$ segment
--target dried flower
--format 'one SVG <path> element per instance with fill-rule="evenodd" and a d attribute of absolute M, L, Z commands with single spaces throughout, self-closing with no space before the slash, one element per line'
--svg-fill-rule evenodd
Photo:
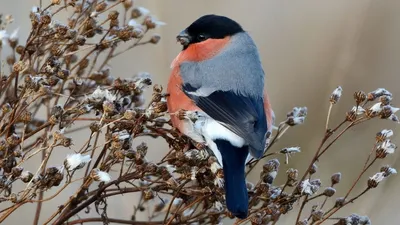
<path fill-rule="evenodd" d="M 286 124 L 290 125 L 288 126 L 293 126 L 303 124 L 305 120 L 305 117 L 291 117 L 286 120 Z"/>
<path fill-rule="evenodd" d="M 377 146 L 376 152 L 376 156 L 379 158 L 384 158 L 389 154 L 393 154 L 395 150 L 398 147 L 393 143 L 392 143 L 390 139 L 387 139 L 385 140 Z"/>
<path fill-rule="evenodd" d="M 82 168 L 90 161 L 91 161 L 90 155 L 82 155 L 79 153 L 77 154 L 72 154 L 68 155 L 66 159 L 64 161 L 65 168 L 69 171 L 72 171 L 77 170 Z"/>
<path fill-rule="evenodd" d="M 18 195 L 16 193 L 12 193 L 9 198 L 11 199 L 9 200 L 13 203 L 17 203 L 18 199 Z"/>
<path fill-rule="evenodd" d="M 336 191 L 337 190 L 332 187 L 328 187 L 324 190 L 323 194 L 328 197 L 332 197 L 336 192 Z"/>
<path fill-rule="evenodd" d="M 382 104 L 383 105 L 389 105 L 391 102 L 393 98 L 391 97 L 393 96 L 384 95 L 380 97 L 379 100 Z"/>
<path fill-rule="evenodd" d="M 352 112 L 356 114 L 356 115 L 360 115 L 364 113 L 365 113 L 365 109 L 363 107 L 359 106 L 355 107 L 357 106 L 353 106 L 352 110 L 350 111 Z"/>
<path fill-rule="evenodd" d="M 221 165 L 216 161 L 218 160 L 214 157 L 210 157 L 209 161 L 211 161 L 211 163 L 210 168 L 211 172 L 215 174 L 218 170 L 222 169 Z"/>
<path fill-rule="evenodd" d="M 272 171 L 277 171 L 280 165 L 279 160 L 277 159 L 272 159 L 270 160 L 266 163 L 264 164 L 263 168 L 263 172 L 265 173 L 274 172 Z"/>
<path fill-rule="evenodd" d="M 359 105 L 366 100 L 367 96 L 365 93 L 366 92 L 360 91 L 358 91 L 354 93 L 354 98 L 356 101 L 357 105 Z"/>
<path fill-rule="evenodd" d="M 16 28 L 11 34 L 8 41 L 11 48 L 15 48 L 18 44 L 18 36 L 19 28 Z"/>
<path fill-rule="evenodd" d="M 392 115 L 387 118 L 387 119 L 392 121 L 398 123 L 400 122 L 398 116 L 394 114 L 392 114 Z"/>
<path fill-rule="evenodd" d="M 72 138 L 68 137 L 66 137 L 62 139 L 61 144 L 65 147 L 69 147 L 73 145 L 72 140 Z"/>
<path fill-rule="evenodd" d="M 311 217 L 314 224 L 315 221 L 318 221 L 322 219 L 324 215 L 324 212 L 321 210 L 317 210 L 319 211 L 315 211 L 311 213 Z"/>
<path fill-rule="evenodd" d="M 383 119 L 386 119 L 388 118 L 393 114 L 397 112 L 400 109 L 389 105 L 382 105 L 382 109 L 380 113 L 380 117 Z"/>
<path fill-rule="evenodd" d="M 215 203 L 214 201 L 213 207 L 217 212 L 221 212 L 224 208 L 224 207 L 221 202 L 217 201 Z"/>
<path fill-rule="evenodd" d="M 298 178 L 298 170 L 296 169 L 291 168 L 287 170 L 286 173 L 289 181 L 296 181 Z"/>
<path fill-rule="evenodd" d="M 397 174 L 397 170 L 393 168 L 388 165 L 381 167 L 380 172 L 384 172 L 384 176 L 387 177 L 393 174 Z"/>
<path fill-rule="evenodd" d="M 379 115 L 382 110 L 382 104 L 379 102 L 380 103 L 376 103 L 371 107 L 367 110 L 367 115 L 370 117 L 374 117 L 378 115 Z"/>
<path fill-rule="evenodd" d="M 11 135 L 6 139 L 7 143 L 11 146 L 15 146 L 19 144 L 20 142 L 20 138 L 17 134 L 13 134 Z"/>
<path fill-rule="evenodd" d="M 150 189 L 143 191 L 143 197 L 145 201 L 147 201 L 153 199 L 155 195 L 153 191 Z"/>
<path fill-rule="evenodd" d="M 136 19 L 143 16 L 146 16 L 151 13 L 150 12 L 147 8 L 141 7 L 137 7 L 133 9 L 131 13 L 131 18 Z"/>
<path fill-rule="evenodd" d="M 64 134 L 65 132 L 65 128 L 63 128 L 63 129 L 55 131 L 53 134 L 54 139 L 57 140 L 61 140 L 65 138 Z"/>
<path fill-rule="evenodd" d="M 133 6 L 133 0 L 123 0 L 123 4 L 125 9 L 127 10 Z"/>
<path fill-rule="evenodd" d="M 393 96 L 392 95 L 390 92 L 383 88 L 379 88 L 374 91 L 369 93 L 368 92 L 367 98 L 369 101 L 373 101 L 381 96 L 385 95 L 389 96 Z"/>
<path fill-rule="evenodd" d="M 288 113 L 287 116 L 286 124 L 290 125 L 288 126 L 293 126 L 303 124 L 306 116 L 307 116 L 307 107 L 294 107 L 293 110 Z"/>
<path fill-rule="evenodd" d="M 209 156 L 208 152 L 204 150 L 191 149 L 184 153 L 185 157 L 191 160 L 204 160 L 208 158 Z M 217 166 L 213 165 L 212 165 L 213 169 L 217 168 L 218 170 L 220 167 L 218 164 Z"/>
<path fill-rule="evenodd" d="M 321 185 L 321 181 L 320 183 L 319 179 L 310 181 L 311 180 L 307 179 L 303 181 L 302 181 L 299 187 L 301 191 L 300 193 L 308 195 L 312 195 L 318 191 Z"/>
<path fill-rule="evenodd" d="M 18 167 L 13 167 L 11 171 L 11 172 L 14 178 L 15 177 L 19 177 L 21 174 L 23 170 L 23 167 L 16 166 Z"/>
<path fill-rule="evenodd" d="M 111 93 L 111 92 L 107 90 L 108 89 L 103 90 L 98 86 L 94 92 L 86 98 L 89 100 L 96 101 L 102 101 L 106 100 L 110 102 L 112 102 L 116 100 L 116 96 L 112 94 Z"/>
<path fill-rule="evenodd" d="M 344 199 L 346 198 L 341 197 L 339 198 L 337 198 L 335 202 L 335 207 L 342 207 L 344 204 L 346 200 Z"/>
<path fill-rule="evenodd" d="M 263 182 L 268 184 L 272 184 L 275 179 L 277 175 L 277 171 L 272 171 L 265 174 L 262 174 L 261 179 Z"/>
<path fill-rule="evenodd" d="M 292 154 L 298 153 L 301 152 L 300 149 L 300 147 L 290 147 L 288 148 L 283 148 L 280 152 L 280 153 L 285 154 L 285 163 L 288 164 L 289 158 Z"/>
<path fill-rule="evenodd" d="M 391 137 L 394 134 L 392 130 L 389 130 L 385 129 L 381 131 L 376 134 L 376 141 L 378 142 L 382 142 L 387 139 Z"/>
<path fill-rule="evenodd" d="M 314 162 L 309 171 L 310 176 L 311 175 L 317 172 L 318 167 Z"/>
<path fill-rule="evenodd" d="M 219 170 L 215 177 L 214 181 L 214 185 L 215 185 L 220 188 L 222 188 L 224 185 L 224 180 L 223 171 L 221 170 Z"/>
<path fill-rule="evenodd" d="M 156 34 L 154 34 L 151 38 L 149 42 L 153 44 L 156 44 L 160 41 L 161 37 L 160 35 Z"/>
<path fill-rule="evenodd" d="M 334 185 L 340 183 L 341 179 L 341 173 L 339 172 L 334 174 L 331 176 L 331 183 L 333 187 Z"/>
<path fill-rule="evenodd" d="M 300 147 L 296 146 L 298 147 L 290 147 L 284 148 L 279 152 L 283 154 L 289 154 L 302 152 L 300 151 Z"/>
<path fill-rule="evenodd" d="M 338 86 L 332 93 L 330 97 L 330 102 L 333 104 L 335 104 L 339 101 L 342 94 L 342 87 L 340 86 Z"/>
<path fill-rule="evenodd" d="M 340 225 L 342 224 L 347 225 L 370 225 L 371 223 L 370 219 L 366 216 L 360 216 L 356 214 L 353 214 L 343 219 L 339 220 Z"/>
<path fill-rule="evenodd" d="M 128 132 L 127 130 L 121 130 L 123 131 L 119 131 L 112 134 L 112 136 L 113 140 L 118 141 L 123 141 L 131 138 L 131 136 Z"/>
<path fill-rule="evenodd" d="M 106 183 L 111 181 L 111 177 L 108 173 L 101 171 L 97 168 L 96 168 L 91 171 L 90 176 L 93 180 L 101 182 L 106 182 Z"/>
<path fill-rule="evenodd" d="M 369 178 L 368 183 L 368 188 L 376 188 L 381 181 L 385 178 L 384 174 L 385 174 L 384 172 L 381 172 L 377 173 L 373 176 Z"/>
<path fill-rule="evenodd" d="M 146 17 L 144 22 L 147 28 L 149 29 L 153 29 L 159 26 L 167 25 L 165 24 L 167 23 L 158 20 L 153 16 L 148 16 Z"/>
<path fill-rule="evenodd" d="M 308 224 L 308 220 L 306 219 L 305 219 L 301 221 L 298 221 L 296 225 L 307 225 Z"/>
<path fill-rule="evenodd" d="M 2 110 L 3 114 L 5 114 L 11 111 L 12 109 L 11 105 L 9 103 L 5 103 L 4 105 L 3 103 Z"/>
<path fill-rule="evenodd" d="M 366 111 L 363 107 L 359 106 L 353 106 L 353 107 L 350 111 L 346 113 L 346 119 L 349 121 L 355 121 L 355 119 L 356 119 L 358 115 L 364 114 Z"/>

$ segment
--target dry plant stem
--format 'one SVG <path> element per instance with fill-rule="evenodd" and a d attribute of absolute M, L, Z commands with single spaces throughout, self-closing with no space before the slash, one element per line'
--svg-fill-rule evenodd
<path fill-rule="evenodd" d="M 96 132 L 96 135 L 95 140 L 93 146 L 93 150 L 91 152 L 91 158 L 93 158 L 97 144 L 100 134 L 99 132 Z M 85 177 L 87 177 L 88 176 L 91 163 L 91 161 L 87 164 L 85 174 L 84 178 Z M 89 147 L 89 144 L 88 145 Z"/>
<path fill-rule="evenodd" d="M 144 222 L 131 220 L 126 220 L 111 218 L 107 218 L 107 221 L 110 222 L 117 224 L 121 224 L 140 225 L 160 225 L 165 223 L 162 221 L 142 221 Z M 71 221 L 68 222 L 68 225 L 80 224 L 89 223 L 95 223 L 104 222 L 104 218 L 82 218 L 84 219 L 79 219 Z M 173 223 L 171 224 L 175 224 L 177 223 Z"/>
<path fill-rule="evenodd" d="M 333 104 L 331 101 L 330 104 L 328 111 L 328 115 L 327 116 L 325 129 L 328 130 L 329 126 L 329 122 L 331 114 L 332 108 L 333 108 Z"/>
<path fill-rule="evenodd" d="M 90 185 L 91 179 L 87 179 L 89 180 L 85 180 L 83 185 L 82 185 L 78 191 L 76 191 L 74 195 L 64 204 L 62 209 L 57 211 L 46 220 L 45 225 L 49 223 L 59 214 L 60 214 L 60 218 L 65 214 L 63 213 L 67 213 L 67 210 L 71 202 L 84 187 Z"/>
<path fill-rule="evenodd" d="M 328 199 L 328 197 L 326 196 L 323 202 L 320 207 L 320 209 L 324 209 L 323 208 L 325 205 Z"/>
<path fill-rule="evenodd" d="M 203 196 L 199 197 L 191 203 L 186 206 L 182 209 L 180 210 L 180 214 L 181 213 L 193 206 L 194 204 L 198 203 L 200 204 L 202 200 L 210 196 L 208 195 Z"/>
<path fill-rule="evenodd" d="M 44 151 L 46 151 L 44 159 L 35 174 L 34 176 L 35 178 L 44 167 L 47 163 L 48 160 L 50 156 L 52 151 L 56 144 L 55 140 L 49 147 L 49 148 Z M 24 195 L 23 193 L 22 198 L 23 200 L 28 194 L 30 190 L 29 188 L 31 183 L 32 183 L 33 179 L 27 184 L 27 185 L 24 191 Z"/>
<path fill-rule="evenodd" d="M 44 193 L 42 189 L 40 192 L 39 190 L 39 201 L 38 201 L 36 210 L 35 214 L 34 223 L 32 224 L 37 225 L 38 225 L 40 216 L 40 214 L 42 207 L 42 201 Z M 44 151 L 42 151 L 42 161 L 44 161 L 46 156 L 46 152 Z M 42 170 L 43 172 L 43 169 Z"/>
<path fill-rule="evenodd" d="M 96 194 L 88 199 L 84 202 L 73 209 L 62 215 L 52 224 L 56 225 L 60 225 L 67 221 L 70 218 L 75 215 L 83 209 L 95 202 L 97 200 L 101 198 L 101 195 L 104 190 L 108 187 L 112 185 L 118 184 L 120 181 L 120 180 L 116 180 L 109 183 L 105 184 L 97 190 Z M 122 180 L 124 178 L 119 178 Z"/>
<path fill-rule="evenodd" d="M 353 183 L 352 185 L 346 194 L 344 198 L 345 199 L 349 196 L 351 192 L 359 181 L 364 174 L 375 162 L 378 158 L 376 156 L 367 167 L 366 164 L 357 178 Z M 366 163 L 368 162 L 367 160 Z"/>
<path fill-rule="evenodd" d="M 55 193 L 51 196 L 41 200 L 29 200 L 29 202 L 45 202 L 51 200 L 64 190 L 69 185 L 72 183 L 73 183 L 79 180 L 83 179 L 84 178 L 79 178 L 77 179 L 72 181 L 70 180 L 59 189 L 58 189 L 56 193 Z"/>
<path fill-rule="evenodd" d="M 308 197 L 310 196 L 306 195 L 303 200 L 296 219 L 296 225 L 300 220 L 300 218 L 303 210 L 305 206 L 308 201 Z"/>
<path fill-rule="evenodd" d="M 6 211 L 1 215 L 0 219 L 0 223 L 1 223 L 10 215 L 23 204 L 24 204 L 22 201 L 21 203 L 17 203 L 14 205 L 6 209 Z"/>
<path fill-rule="evenodd" d="M 171 209 L 173 202 L 180 192 L 183 187 L 188 183 L 190 182 L 189 180 L 181 184 L 179 188 L 178 189 L 178 190 L 172 199 L 168 207 L 167 212 L 164 219 L 164 223 L 166 223 L 168 218 L 169 213 Z M 174 217 L 173 215 L 172 220 Z"/>
<path fill-rule="evenodd" d="M 367 187 L 364 191 L 359 194 L 348 201 L 345 202 L 341 207 L 337 207 L 332 210 L 327 211 L 330 212 L 326 214 L 322 220 L 323 221 L 319 221 L 315 224 L 317 225 L 321 224 L 328 219 L 339 210 L 350 203 L 352 203 L 357 199 L 363 195 L 371 189 Z"/>
<path fill-rule="evenodd" d="M 323 138 L 313 158 L 310 163 L 308 168 L 303 175 L 299 182 L 300 183 L 304 180 L 311 169 L 313 165 L 318 159 L 321 155 L 320 153 L 324 144 L 329 138 L 333 132 L 334 132 L 342 126 L 346 121 L 345 119 L 345 121 L 338 125 L 333 131 L 327 132 L 326 133 Z M 349 125 L 343 130 L 339 134 L 335 139 L 329 146 L 330 148 L 331 144 L 339 138 L 351 127 L 353 123 L 352 123 Z M 327 148 L 323 149 L 326 150 Z"/>
<path fill-rule="evenodd" d="M 141 192 L 140 195 L 136 208 L 135 206 L 134 209 L 133 216 L 136 218 L 137 213 L 139 209 L 139 207 L 141 207 L 143 203 L 143 192 Z"/>
<path fill-rule="evenodd" d="M 298 182 L 300 184 L 302 183 L 311 169 L 313 165 L 326 150 L 352 126 L 354 122 L 352 122 L 338 134 L 332 142 L 323 150 L 322 149 L 326 141 L 327 141 L 332 134 L 334 132 L 342 126 L 346 121 L 345 119 L 345 121 L 341 123 L 332 131 L 327 131 L 318 148 L 308 168 L 305 172 L 302 177 Z M 296 224 L 298 223 L 300 218 L 302 209 L 303 209 L 307 199 L 305 198 L 302 203 L 301 207 L 296 220 Z"/>

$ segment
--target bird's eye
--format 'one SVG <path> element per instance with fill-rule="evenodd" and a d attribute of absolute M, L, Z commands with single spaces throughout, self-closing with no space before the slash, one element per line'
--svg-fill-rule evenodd
<path fill-rule="evenodd" d="M 207 39 L 206 35 L 202 34 L 199 34 L 198 36 L 198 40 L 201 41 L 203 41 Z"/>

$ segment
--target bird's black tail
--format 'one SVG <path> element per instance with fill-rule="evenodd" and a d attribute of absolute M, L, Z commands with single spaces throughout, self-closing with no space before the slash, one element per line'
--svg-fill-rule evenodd
<path fill-rule="evenodd" d="M 248 214 L 248 194 L 246 186 L 245 175 L 245 163 L 247 156 L 249 152 L 247 146 L 241 148 L 237 148 L 231 145 L 230 142 L 223 140 L 216 140 L 215 142 L 222 156 L 224 177 L 225 183 L 224 185 L 226 194 L 226 202 L 228 210 L 236 217 L 242 219 L 246 218 Z"/>

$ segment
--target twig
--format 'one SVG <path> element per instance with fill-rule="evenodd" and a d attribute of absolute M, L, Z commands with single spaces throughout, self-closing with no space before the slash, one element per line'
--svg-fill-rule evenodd
<path fill-rule="evenodd" d="M 337 207 L 335 208 L 326 215 L 324 217 L 322 220 L 317 222 L 316 225 L 322 224 L 322 223 L 328 219 L 335 213 L 342 208 L 348 204 L 353 202 L 364 194 L 371 189 L 368 186 L 365 190 L 358 195 L 346 202 L 340 207 Z"/>
<path fill-rule="evenodd" d="M 110 222 L 120 224 L 140 225 L 157 225 L 164 224 L 164 222 L 162 221 L 144 221 L 126 220 L 111 218 L 107 218 L 107 221 Z M 82 218 L 84 219 L 79 219 L 71 221 L 68 222 L 68 225 L 80 224 L 96 222 L 96 223 L 100 222 L 104 222 L 104 218 Z M 172 223 L 175 224 L 177 223 Z"/>

